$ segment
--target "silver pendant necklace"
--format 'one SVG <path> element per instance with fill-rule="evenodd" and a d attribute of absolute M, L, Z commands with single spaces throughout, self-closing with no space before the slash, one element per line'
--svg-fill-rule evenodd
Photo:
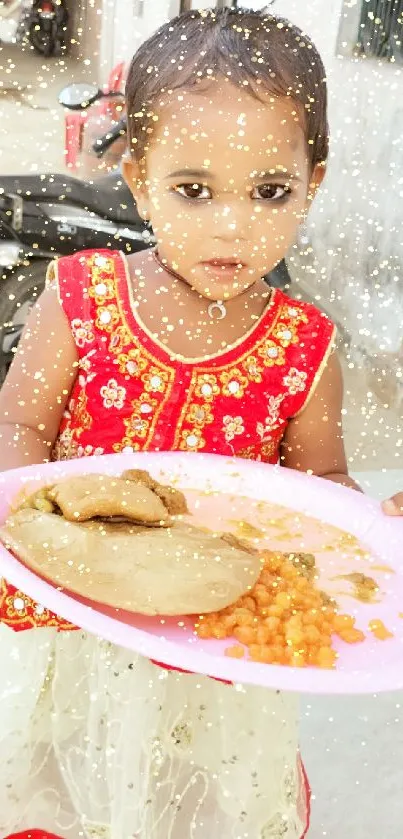
<path fill-rule="evenodd" d="M 207 309 L 208 314 L 211 320 L 215 320 L 213 319 L 221 320 L 226 317 L 227 311 L 225 305 L 222 300 L 218 300 L 210 303 Z"/>
<path fill-rule="evenodd" d="M 221 320 L 227 316 L 227 310 L 223 300 L 217 300 L 215 301 L 211 301 L 207 307 L 207 311 L 208 315 L 211 320 Z M 180 280 L 181 282 L 185 282 L 182 277 L 167 265 L 163 263 L 160 259 L 157 251 L 153 250 L 152 253 L 154 259 L 160 268 L 164 270 L 176 279 Z"/>

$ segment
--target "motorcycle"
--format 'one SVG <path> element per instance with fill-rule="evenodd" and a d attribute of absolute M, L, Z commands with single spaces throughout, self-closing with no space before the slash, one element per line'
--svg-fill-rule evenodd
<path fill-rule="evenodd" d="M 25 25 L 28 39 L 36 52 L 46 57 L 54 55 L 59 55 L 63 50 L 65 43 L 65 34 L 67 29 L 68 17 L 68 13 L 63 0 L 34 0 L 32 7 L 29 12 Z"/>
<path fill-rule="evenodd" d="M 12 360 L 29 311 L 44 289 L 46 272 L 49 261 L 60 255 L 67 255 L 80 250 L 108 248 L 119 249 L 128 254 L 149 247 L 154 242 L 152 234 L 138 214 L 130 192 L 117 172 L 102 179 L 95 185 L 64 175 L 5 176 L 0 178 L 0 269 L 2 276 L 0 283 L 0 385 L 4 379 Z"/>
<path fill-rule="evenodd" d="M 0 177 L 0 342 L 0 387 L 3 382 L 15 354 L 27 315 L 44 289 L 47 266 L 51 260 L 58 256 L 71 254 L 80 250 L 106 248 L 119 249 L 128 254 L 151 247 L 155 242 L 151 228 L 139 216 L 131 192 L 117 170 L 93 183 L 60 174 L 50 174 Z M 77 109 L 105 95 L 102 91 L 81 85 L 72 85 L 61 93 L 59 100 L 64 106 Z M 111 127 L 107 134 L 94 142 L 95 154 L 102 156 L 109 147 L 127 129 L 125 117 Z M 291 282 L 286 264 L 283 259 L 265 279 L 273 287 L 288 288 Z"/>

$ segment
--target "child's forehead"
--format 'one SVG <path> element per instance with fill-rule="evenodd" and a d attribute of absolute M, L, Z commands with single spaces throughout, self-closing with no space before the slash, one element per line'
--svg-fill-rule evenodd
<path fill-rule="evenodd" d="M 291 98 L 275 96 L 263 93 L 258 97 L 232 85 L 223 85 L 213 84 L 203 91 L 185 90 L 173 91 L 161 96 L 156 104 L 155 137 L 171 138 L 177 143 L 187 138 L 196 143 L 210 139 L 212 144 L 216 143 L 218 138 L 227 141 L 253 136 L 262 141 L 273 141 L 287 144 L 294 149 L 305 139 L 300 110 Z"/>
<path fill-rule="evenodd" d="M 150 149 L 151 156 L 156 156 L 163 165 L 180 170 L 184 161 L 202 161 L 205 169 L 238 170 L 239 174 L 266 169 L 266 164 L 295 172 L 305 166 L 307 149 L 305 130 L 301 120 L 301 116 L 292 100 L 285 97 L 264 96 L 262 100 L 232 86 L 226 86 L 224 90 L 213 87 L 201 92 L 180 90 L 161 97 Z"/>

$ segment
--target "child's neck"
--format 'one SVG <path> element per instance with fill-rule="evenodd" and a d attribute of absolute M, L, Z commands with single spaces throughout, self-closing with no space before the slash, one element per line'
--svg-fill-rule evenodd
<path fill-rule="evenodd" d="M 242 339 L 255 326 L 267 307 L 272 292 L 263 280 L 259 280 L 251 288 L 225 303 L 226 314 L 222 319 L 209 315 L 208 309 L 211 302 L 197 293 L 180 277 L 169 272 L 162 274 L 159 268 L 146 252 L 129 257 L 129 265 L 134 298 L 138 304 L 137 313 L 138 318 L 157 343 L 161 344 L 173 354 L 189 358 L 201 358 L 222 352 Z"/>

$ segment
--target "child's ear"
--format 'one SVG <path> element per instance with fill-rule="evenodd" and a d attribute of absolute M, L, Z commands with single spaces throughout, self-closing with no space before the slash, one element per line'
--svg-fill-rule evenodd
<path fill-rule="evenodd" d="M 146 175 L 141 163 L 135 160 L 127 153 L 122 159 L 122 172 L 124 180 L 132 193 L 136 203 L 137 209 L 141 217 L 144 221 L 148 221 L 150 217 L 149 208 L 149 198 L 146 180 Z"/>
<path fill-rule="evenodd" d="M 308 195 L 308 202 L 312 202 L 315 197 L 318 190 L 325 176 L 326 172 L 326 163 L 318 163 L 314 168 L 311 174 L 309 182 Z"/>

